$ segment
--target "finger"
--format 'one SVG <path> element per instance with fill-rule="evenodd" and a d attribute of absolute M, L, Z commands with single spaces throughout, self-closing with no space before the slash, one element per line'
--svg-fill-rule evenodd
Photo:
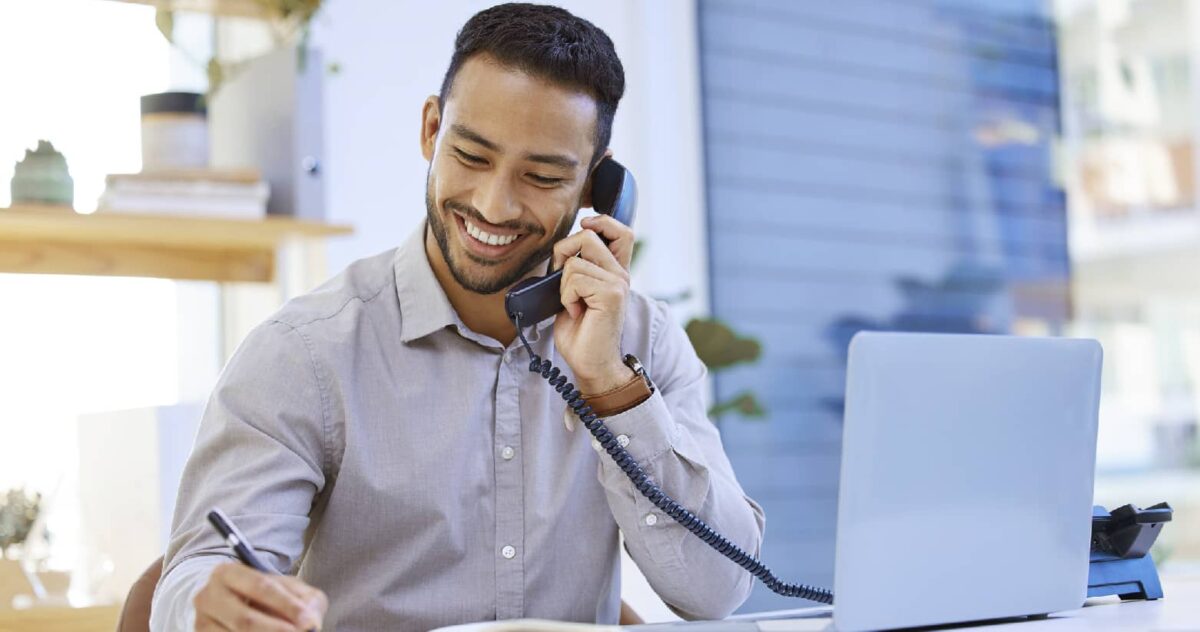
<path fill-rule="evenodd" d="M 587 300 L 597 292 L 599 283 L 595 278 L 578 275 L 573 276 L 569 279 L 564 275 L 561 290 L 561 302 L 572 318 L 579 318 L 587 307 Z"/>
<path fill-rule="evenodd" d="M 621 287 L 618 280 L 604 279 L 577 271 L 572 268 L 585 266 L 587 262 L 576 263 L 573 259 L 568 265 L 568 271 L 564 273 L 561 288 L 561 302 L 573 318 L 579 317 L 585 309 L 616 310 L 620 302 Z M 599 273 L 606 273 L 596 268 Z"/>
<path fill-rule="evenodd" d="M 308 584 L 297 577 L 286 575 L 280 575 L 275 578 L 282 584 L 285 589 L 302 598 L 307 599 L 312 599 L 318 596 L 325 596 L 322 591 Z"/>
<path fill-rule="evenodd" d="M 203 613 L 197 612 L 196 616 L 195 627 L 195 632 L 222 632 L 228 630 L 225 626 L 215 619 Z"/>
<path fill-rule="evenodd" d="M 319 618 L 302 599 L 298 598 L 285 588 L 279 576 L 269 575 L 239 564 L 230 564 L 219 567 L 214 573 L 221 573 L 219 583 L 238 595 L 254 602 L 266 610 L 294 624 L 302 624 L 315 625 L 319 623 Z"/>
<path fill-rule="evenodd" d="M 593 277 L 602 282 L 612 284 L 616 286 L 627 285 L 628 281 L 627 274 L 614 272 L 600 266 L 584 258 L 575 257 L 567 260 L 563 268 L 564 277 L 571 275 L 582 275 Z"/>
<path fill-rule="evenodd" d="M 566 238 L 555 245 L 553 265 L 555 269 L 561 268 L 568 259 L 575 258 L 576 255 L 620 276 L 628 277 L 628 271 L 620 263 L 604 243 L 596 232 L 589 229 L 585 229 Z"/>
<path fill-rule="evenodd" d="M 588 216 L 581 220 L 581 226 L 596 232 L 608 242 L 607 247 L 624 268 L 628 269 L 631 263 L 636 238 L 632 228 L 618 221 L 609 215 Z"/>
<path fill-rule="evenodd" d="M 586 239 L 587 230 L 571 234 L 554 245 L 552 259 L 552 268 L 557 270 L 562 268 L 566 260 L 575 257 L 581 253 Z"/>
<path fill-rule="evenodd" d="M 572 317 L 580 316 L 584 308 L 595 309 L 605 309 L 608 300 L 612 301 L 612 309 L 623 301 L 621 296 L 628 290 L 628 280 L 581 258 L 572 258 L 567 261 L 563 270 L 562 288 L 589 289 L 588 295 L 578 294 L 572 298 L 571 306 L 566 306 Z M 590 280 L 577 287 L 575 278 L 583 276 Z M 601 297 L 611 294 L 611 299 L 605 299 Z"/>
<path fill-rule="evenodd" d="M 210 598 L 202 605 L 204 615 L 211 618 L 224 629 L 235 631 L 250 630 L 260 630 L 274 632 L 295 632 L 302 628 L 271 613 L 264 612 L 245 600 L 226 585 L 211 586 Z"/>
<path fill-rule="evenodd" d="M 326 594 L 322 591 L 293 576 L 284 575 L 276 577 L 284 586 L 284 587 L 306 603 L 311 609 L 323 619 L 328 610 L 328 599 Z"/>

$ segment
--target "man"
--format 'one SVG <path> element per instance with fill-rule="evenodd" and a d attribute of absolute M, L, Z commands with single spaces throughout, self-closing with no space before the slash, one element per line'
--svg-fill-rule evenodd
<path fill-rule="evenodd" d="M 580 206 L 590 206 L 591 173 L 607 151 L 613 117 L 624 88 L 623 68 L 608 37 L 592 24 L 554 7 L 510 3 L 477 13 L 461 30 L 441 91 L 423 104 L 420 145 L 428 162 L 425 223 L 398 249 L 359 261 L 314 292 L 291 301 L 245 339 L 216 386 L 182 482 L 173 533 L 153 607 L 153 629 L 303 630 L 323 626 L 340 631 L 426 629 L 460 622 L 525 617 L 615 623 L 620 605 L 618 533 L 658 594 L 685 618 L 721 618 L 741 604 L 751 589 L 751 576 L 652 507 L 607 455 L 594 450 L 587 432 L 564 429 L 564 401 L 543 379 L 528 372 L 529 359 L 502 307 L 506 290 L 523 278 L 562 268 L 562 313 L 527 329 L 534 351 L 564 370 L 630 452 L 665 490 L 747 551 L 758 553 L 763 528 L 763 513 L 738 485 L 703 405 L 705 370 L 666 308 L 627 287 L 634 235 L 606 215 L 586 218 L 579 233 L 568 235 Z M 212 506 L 222 507 L 280 576 L 262 574 L 236 563 L 204 518 Z M 624 352 L 638 356 L 657 386 L 655 392 L 621 360 Z"/>

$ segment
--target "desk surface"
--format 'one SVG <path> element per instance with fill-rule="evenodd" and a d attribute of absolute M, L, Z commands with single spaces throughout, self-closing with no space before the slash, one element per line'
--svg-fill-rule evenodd
<path fill-rule="evenodd" d="M 1122 602 L 1115 596 L 1088 600 L 1083 608 L 1054 614 L 1045 619 L 1038 620 L 1020 619 L 984 625 L 966 626 L 978 630 L 999 630 L 1017 632 L 1060 632 L 1150 630 L 1157 632 L 1197 632 L 1200 628 L 1200 574 L 1163 577 L 1165 599 L 1154 601 L 1138 601 Z M 662 631 L 676 629 L 686 632 L 705 632 L 709 630 L 727 632 L 776 632 L 833 630 L 828 614 L 829 608 L 813 608 L 808 615 L 800 618 L 761 619 L 762 615 L 747 615 L 734 621 L 636 626 L 627 629 L 651 631 Z"/>
<path fill-rule="evenodd" d="M 1152 630 L 1156 632 L 1200 632 L 1200 574 L 1164 576 L 1164 599 L 1156 601 L 1139 601 L 1121 602 L 1116 596 L 1089 600 L 1081 609 L 1054 614 L 1043 620 L 1016 620 L 984 625 L 967 625 L 972 629 L 989 632 L 996 630 L 1019 632 L 1106 632 L 1136 630 Z M 729 620 L 712 622 L 683 622 L 621 627 L 587 625 L 528 620 L 482 623 L 441 629 L 447 632 L 506 632 L 510 631 L 567 632 L 632 630 L 646 632 L 780 632 L 833 630 L 827 606 L 802 610 L 739 616 Z"/>

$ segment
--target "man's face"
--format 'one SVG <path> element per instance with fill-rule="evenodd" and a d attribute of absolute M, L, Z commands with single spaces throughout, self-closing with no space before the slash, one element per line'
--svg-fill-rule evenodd
<path fill-rule="evenodd" d="M 459 70 L 439 116 L 434 98 L 426 102 L 423 118 L 422 149 L 429 164 L 426 198 L 429 227 L 455 280 L 466 289 L 483 295 L 498 292 L 517 282 L 551 254 L 554 243 L 566 236 L 581 205 L 593 150 L 597 108 L 593 98 L 500 65 L 485 55 L 469 58 Z"/>

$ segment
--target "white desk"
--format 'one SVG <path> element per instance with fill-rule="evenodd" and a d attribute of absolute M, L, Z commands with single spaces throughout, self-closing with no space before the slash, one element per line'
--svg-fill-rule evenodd
<path fill-rule="evenodd" d="M 1200 632 L 1200 574 L 1163 576 L 1164 599 L 1155 601 L 1138 601 L 1122 602 L 1115 596 L 1089 600 L 1084 608 L 1055 614 L 1040 620 L 1016 620 L 984 625 L 974 624 L 965 627 L 981 631 L 1001 630 L 1008 632 L 1110 632 L 1120 631 Z M 722 621 L 706 622 L 684 622 L 620 627 L 564 623 L 526 619 L 522 620 L 480 623 L 440 629 L 457 632 L 618 632 L 622 630 L 649 632 L 781 632 L 833 630 L 828 606 L 793 612 L 800 618 L 781 618 L 759 619 L 781 613 L 762 613 L 758 615 L 743 615 Z"/>
<path fill-rule="evenodd" d="M 1083 608 L 1055 614 L 1040 620 L 1014 620 L 984 625 L 969 625 L 965 627 L 983 631 L 1002 630 L 1006 632 L 1064 632 L 1123 631 L 1200 632 L 1200 574 L 1163 577 L 1164 599 L 1153 601 L 1139 601 L 1121 602 L 1117 596 L 1090 599 Z M 827 613 L 830 608 L 813 608 L 808 615 L 800 618 L 766 619 L 757 618 L 771 614 L 746 615 L 719 622 L 701 622 L 631 626 L 619 629 L 658 632 L 673 630 L 685 632 L 779 632 L 833 630 L 832 623 Z"/>

